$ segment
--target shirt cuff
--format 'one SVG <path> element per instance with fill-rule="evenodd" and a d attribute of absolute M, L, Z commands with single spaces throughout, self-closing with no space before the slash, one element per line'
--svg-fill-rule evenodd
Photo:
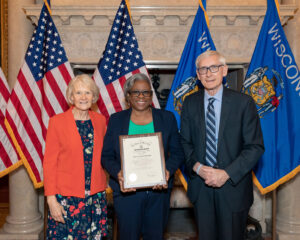
<path fill-rule="evenodd" d="M 199 172 L 201 168 L 203 165 L 204 164 L 199 163 L 199 166 L 197 168 L 195 172 L 197 173 L 198 176 L 199 174 Z"/>

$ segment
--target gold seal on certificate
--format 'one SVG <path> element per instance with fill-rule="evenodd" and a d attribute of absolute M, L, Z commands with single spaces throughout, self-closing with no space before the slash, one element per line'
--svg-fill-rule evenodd
<path fill-rule="evenodd" d="M 154 186 L 159 184 L 160 185 L 166 184 L 165 173 L 165 166 L 164 151 L 162 141 L 162 136 L 161 131 L 157 133 L 146 134 L 132 135 L 123 135 L 119 137 L 120 145 L 121 160 L 121 164 L 124 180 L 124 189 L 133 188 L 145 188 Z"/>

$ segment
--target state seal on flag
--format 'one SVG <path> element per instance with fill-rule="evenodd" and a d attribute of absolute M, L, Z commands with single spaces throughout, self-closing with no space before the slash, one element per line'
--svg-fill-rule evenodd
<path fill-rule="evenodd" d="M 247 76 L 243 86 L 242 91 L 243 92 L 251 96 L 254 100 L 258 109 L 259 118 L 263 118 L 263 116 L 269 112 L 272 112 L 276 110 L 280 103 L 280 101 L 283 97 L 283 92 L 284 86 L 283 79 L 277 71 L 273 69 L 269 71 L 267 66 L 265 67 L 260 67 L 254 70 L 251 74 Z M 268 78 L 270 71 L 272 77 Z"/>
<path fill-rule="evenodd" d="M 185 98 L 189 95 L 197 91 L 198 91 L 198 86 L 196 85 L 197 81 L 197 78 L 195 77 L 188 77 L 185 81 L 180 84 L 172 93 L 172 94 L 174 98 L 174 108 L 176 112 L 180 115 L 181 113 L 183 103 Z"/>

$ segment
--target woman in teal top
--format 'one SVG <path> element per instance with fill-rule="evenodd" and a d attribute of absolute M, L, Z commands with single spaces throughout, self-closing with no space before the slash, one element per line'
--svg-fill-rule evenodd
<path fill-rule="evenodd" d="M 142 236 L 144 240 L 158 240 L 163 239 L 163 233 L 167 223 L 169 210 L 170 194 L 173 182 L 173 176 L 175 172 L 184 159 L 182 148 L 175 118 L 172 113 L 164 110 L 152 108 L 152 94 L 151 83 L 148 77 L 144 74 L 139 73 L 132 76 L 124 83 L 124 93 L 129 109 L 111 115 L 103 145 L 102 156 L 102 165 L 107 170 L 110 175 L 110 185 L 113 190 L 114 206 L 118 222 L 118 227 L 119 239 L 124 240 L 139 240 Z M 164 149 L 166 172 L 166 178 L 168 182 L 166 185 L 157 185 L 152 188 L 138 189 L 124 189 L 124 181 L 121 169 L 119 138 L 120 135 L 128 135 L 153 133 L 156 132 L 161 132 Z"/>

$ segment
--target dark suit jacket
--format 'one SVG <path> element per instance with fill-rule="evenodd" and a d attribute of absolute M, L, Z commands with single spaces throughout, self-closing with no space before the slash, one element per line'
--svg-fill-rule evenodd
<path fill-rule="evenodd" d="M 117 175 L 121 168 L 119 137 L 121 135 L 128 135 L 129 124 L 131 112 L 131 108 L 111 115 L 108 126 L 104 141 L 102 153 L 102 163 L 103 167 L 107 170 L 110 175 L 110 187 L 116 192 L 120 191 Z M 152 108 L 152 112 L 154 127 L 155 132 L 162 132 L 162 138 L 164 149 L 164 154 L 165 158 L 166 168 L 170 173 L 171 177 L 177 169 L 184 160 L 184 154 L 180 142 L 180 136 L 178 132 L 177 124 L 175 118 L 172 113 L 167 111 L 158 109 Z M 169 180 L 169 188 L 173 187 L 172 186 L 172 176 Z"/>
<path fill-rule="evenodd" d="M 259 119 L 254 101 L 250 96 L 225 88 L 224 87 L 223 92 L 220 121 L 217 152 L 217 163 L 219 168 L 225 170 L 231 178 L 220 188 L 216 188 L 217 193 L 226 201 L 233 211 L 237 211 L 244 210 L 250 207 L 253 202 L 253 187 L 251 171 L 264 151 L 263 138 Z M 188 195 L 192 203 L 201 198 L 201 194 L 205 194 L 206 187 L 204 180 L 193 171 L 194 164 L 198 161 L 205 165 L 206 139 L 204 102 L 204 88 L 185 99 L 181 115 L 181 139 L 185 154 L 187 171 L 190 177 L 188 184 Z"/>

